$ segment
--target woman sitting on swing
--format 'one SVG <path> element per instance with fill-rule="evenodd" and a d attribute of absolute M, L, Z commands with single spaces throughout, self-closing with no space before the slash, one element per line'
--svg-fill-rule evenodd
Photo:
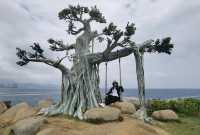
<path fill-rule="evenodd" d="M 107 95 L 105 99 L 105 104 L 108 105 L 121 100 L 121 92 L 125 91 L 124 90 L 122 86 L 119 86 L 117 81 L 113 81 L 112 85 L 113 85 L 111 89 L 110 89 L 108 93 L 105 94 Z"/>

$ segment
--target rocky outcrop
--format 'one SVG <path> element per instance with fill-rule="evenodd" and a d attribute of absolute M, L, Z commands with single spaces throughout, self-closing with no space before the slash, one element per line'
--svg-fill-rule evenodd
<path fill-rule="evenodd" d="M 8 109 L 5 103 L 4 102 L 0 102 L 0 114 L 1 114 L 7 110 Z"/>
<path fill-rule="evenodd" d="M 11 129 L 14 134 L 15 135 L 36 135 L 36 134 L 39 130 L 42 124 L 45 123 L 45 118 L 41 117 L 32 117 L 30 118 L 29 118 L 22 120 L 19 121 L 12 126 Z"/>
<path fill-rule="evenodd" d="M 134 114 L 136 112 L 136 108 L 135 108 L 134 104 L 127 102 L 116 102 L 114 103 L 110 106 L 115 107 L 119 109 L 120 109 L 123 114 Z"/>
<path fill-rule="evenodd" d="M 0 116 L 0 118 L 5 118 L 10 119 L 11 123 L 10 123 L 4 127 L 0 127 L 0 135 L 95 135 L 124 135 L 169 135 L 164 131 L 154 126 L 146 124 L 143 122 L 133 118 L 128 115 L 123 115 L 123 121 L 119 122 L 121 115 L 121 110 L 116 107 L 111 107 L 107 106 L 102 108 L 94 108 L 87 111 L 84 115 L 85 119 L 94 123 L 102 123 L 100 124 L 94 124 L 87 122 L 83 121 L 79 121 L 72 119 L 68 119 L 64 116 L 58 116 L 45 118 L 40 116 L 32 116 L 35 115 L 32 110 L 31 113 L 28 113 L 27 109 L 34 109 L 25 103 L 21 103 L 9 109 Z M 2 122 L 2 119 L 0 119 L 0 122 Z"/>
<path fill-rule="evenodd" d="M 171 121 L 178 120 L 178 116 L 174 111 L 170 110 L 161 110 L 159 111 L 155 111 L 152 113 L 152 117 L 155 119 L 165 121 Z"/>
<path fill-rule="evenodd" d="M 119 109 L 112 107 L 104 107 L 102 108 L 93 108 L 85 112 L 84 117 L 87 120 L 91 122 L 96 122 L 94 123 L 103 122 L 112 121 L 119 120 L 120 118 L 121 111 Z"/>
<path fill-rule="evenodd" d="M 27 103 L 21 103 L 19 104 L 18 104 L 12 107 L 6 111 L 1 115 L 0 116 L 0 122 L 3 123 L 13 123 L 19 120 L 32 116 L 37 112 L 34 108 L 30 107 Z"/>
<path fill-rule="evenodd" d="M 51 106 L 52 104 L 53 106 L 53 100 L 51 98 L 47 98 L 49 99 L 39 101 L 38 103 L 38 107 L 41 108 L 47 108 Z"/>

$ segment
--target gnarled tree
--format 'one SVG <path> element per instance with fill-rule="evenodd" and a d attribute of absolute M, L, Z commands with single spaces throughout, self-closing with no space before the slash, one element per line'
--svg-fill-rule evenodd
<path fill-rule="evenodd" d="M 104 62 L 112 61 L 121 57 L 125 57 L 133 53 L 134 53 L 136 62 L 136 69 L 138 82 L 139 96 L 141 108 L 145 108 L 145 93 L 143 61 L 143 54 L 146 52 L 152 52 L 165 53 L 170 54 L 173 46 L 170 42 L 170 38 L 166 38 L 162 40 L 155 40 L 157 41 L 149 40 L 141 44 L 137 44 L 130 39 L 135 33 L 136 28 L 133 23 L 128 23 L 126 26 L 124 31 L 119 29 L 112 22 L 99 33 L 91 29 L 91 22 L 95 21 L 98 23 L 106 23 L 106 20 L 102 14 L 97 8 L 96 6 L 90 8 L 81 6 L 71 6 L 71 5 L 67 8 L 62 10 L 59 14 L 59 19 L 63 20 L 67 22 L 68 26 L 67 32 L 69 34 L 77 36 L 75 43 L 69 44 L 64 44 L 64 42 L 52 39 L 49 39 L 48 42 L 52 51 L 66 51 L 66 55 L 61 58 L 57 60 L 53 60 L 49 58 L 45 57 L 44 52 L 41 48 L 40 43 L 33 43 L 32 51 L 28 51 L 17 48 L 17 55 L 19 58 L 21 60 L 16 63 L 22 67 L 30 62 L 40 62 L 56 68 L 60 70 L 62 74 L 61 93 L 61 98 L 60 103 L 47 109 L 46 111 L 46 115 L 65 114 L 83 119 L 83 113 L 87 110 L 94 107 L 98 107 L 98 103 L 102 103 L 99 87 L 99 65 Z M 101 43 L 106 45 L 106 49 L 102 52 L 95 53 L 91 52 L 91 44 L 93 40 L 97 40 Z M 70 69 L 65 65 L 61 62 L 66 58 L 72 59 L 73 65 L 71 69 Z M 68 55 L 70 51 L 75 52 L 71 55 Z M 143 113 L 146 109 L 141 109 Z M 119 50 L 115 51 L 117 47 Z"/>

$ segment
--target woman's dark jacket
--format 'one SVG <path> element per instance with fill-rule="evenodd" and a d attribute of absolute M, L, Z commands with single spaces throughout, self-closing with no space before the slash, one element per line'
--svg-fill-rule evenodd
<path fill-rule="evenodd" d="M 116 89 L 119 97 L 120 97 L 120 93 L 123 92 L 124 92 L 124 90 L 122 86 L 117 86 Z M 112 87 L 106 95 L 110 95 L 114 89 L 114 87 Z"/>

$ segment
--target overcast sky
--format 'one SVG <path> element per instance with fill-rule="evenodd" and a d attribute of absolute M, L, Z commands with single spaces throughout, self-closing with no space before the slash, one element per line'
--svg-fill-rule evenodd
<path fill-rule="evenodd" d="M 66 42 L 71 42 L 74 37 L 69 37 L 65 31 L 66 29 L 66 24 L 58 19 L 58 12 L 70 4 L 75 5 L 78 3 L 85 6 L 90 6 L 97 5 L 105 16 L 108 22 L 112 21 L 121 27 L 127 25 L 125 24 L 129 21 L 136 23 L 137 30 L 133 39 L 139 43 L 149 39 L 163 38 L 168 36 L 172 37 L 172 40 L 175 45 L 172 55 L 160 54 L 146 54 L 144 59 L 145 67 L 145 72 L 146 88 L 200 88 L 200 33 L 200 0 L 194 0 L 189 1 L 181 0 L 102 0 L 0 0 L 0 80 L 12 80 L 18 82 L 30 83 L 28 82 L 47 84 L 59 84 L 61 79 L 61 75 L 59 71 L 46 65 L 33 63 L 23 67 L 16 66 L 17 57 L 15 47 L 25 48 L 29 48 L 32 42 L 37 41 L 41 43 L 42 47 L 48 49 L 47 39 L 51 38 L 62 39 Z M 135 63 L 133 55 L 122 59 L 122 73 L 124 87 L 137 87 L 135 68 Z M 117 61 L 109 62 L 109 71 L 108 78 L 110 82 L 119 78 L 118 74 Z M 105 74 L 104 65 L 103 63 L 100 68 L 101 84 L 102 88 L 104 84 L 104 78 Z M 51 57 L 56 57 L 56 53 L 52 53 L 46 50 L 45 54 Z M 99 29 L 98 24 L 93 27 Z M 95 47 L 96 51 L 98 51 L 98 47 Z M 67 62 L 65 63 L 69 65 L 71 65 Z"/>

